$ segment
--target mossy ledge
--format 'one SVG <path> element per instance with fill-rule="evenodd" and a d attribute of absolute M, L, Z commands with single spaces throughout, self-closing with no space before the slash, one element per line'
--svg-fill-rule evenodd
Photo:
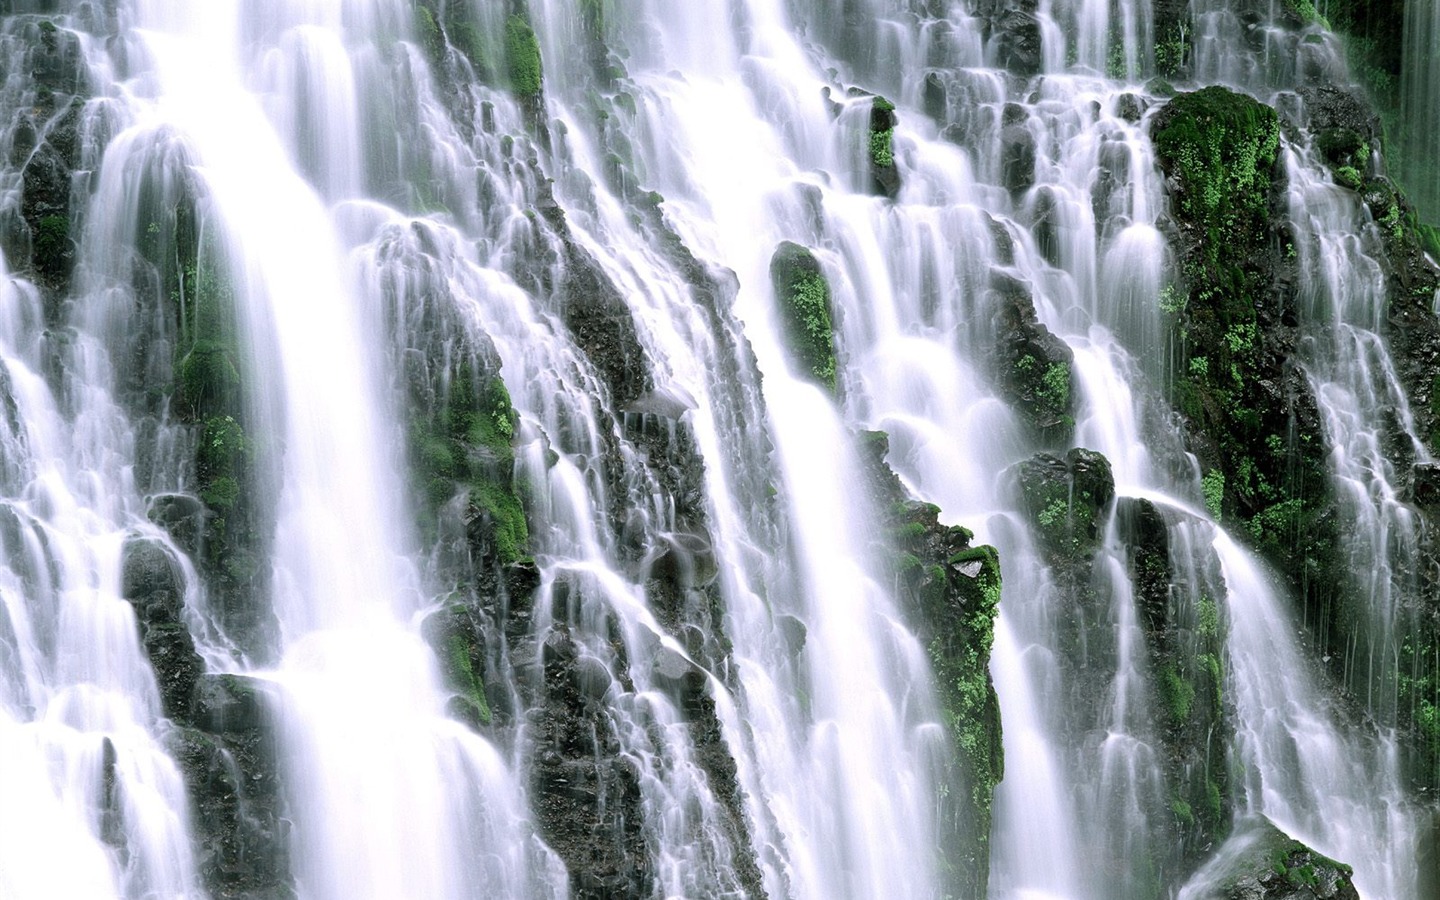
<path fill-rule="evenodd" d="M 779 245 L 772 256 L 770 274 L 792 363 L 801 374 L 833 391 L 836 383 L 836 361 L 831 304 L 831 289 L 818 260 L 810 250 L 787 240 Z"/>

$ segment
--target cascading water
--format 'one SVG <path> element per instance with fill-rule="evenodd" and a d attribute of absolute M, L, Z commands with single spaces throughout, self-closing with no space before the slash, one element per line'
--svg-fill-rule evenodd
<path fill-rule="evenodd" d="M 6 258 L 0 341 L 0 893 L 6 896 L 592 897 L 631 896 L 858 898 L 981 896 L 1000 898 L 1199 898 L 1250 845 L 1255 815 L 1353 866 L 1363 897 L 1420 900 L 1421 806 L 1406 786 L 1399 729 L 1418 702 L 1399 661 L 1423 586 L 1426 532 L 1403 472 L 1432 461 L 1384 336 L 1388 254 L 1398 232 L 1302 132 L 1318 116 L 1313 84 L 1348 78 L 1333 35 L 1273 4 L 1144 2 L 936 3 L 745 0 L 727 5 L 377 0 L 78 3 L 65 16 L 16 0 L 3 22 Z M 1303 636 L 1265 564 L 1236 540 L 1273 541 L 1277 511 L 1234 519 L 1253 491 L 1205 445 L 1213 379 L 1241 375 L 1262 319 L 1223 332 L 1229 350 L 1193 346 L 1199 303 L 1183 169 L 1154 136 L 1171 89 L 1152 76 L 1249 90 L 1286 112 L 1283 246 L 1292 247 L 1294 356 L 1313 401 L 1345 544 L 1350 634 Z M 1308 648 L 1344 642 L 1347 701 L 1333 697 Z M 986 555 L 962 524 L 999 549 L 1005 585 L 992 647 Z M 1004 731 L 1004 781 L 988 720 L 989 655 Z M 831 351 L 805 357 L 797 329 Z M 1273 433 L 1277 459 L 1303 455 Z"/>

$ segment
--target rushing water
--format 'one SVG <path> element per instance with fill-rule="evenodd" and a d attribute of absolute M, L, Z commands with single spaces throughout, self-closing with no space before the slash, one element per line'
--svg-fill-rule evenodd
<path fill-rule="evenodd" d="M 1289 210 L 1301 265 L 1302 365 L 1319 402 L 1362 617 L 1346 679 L 1378 727 L 1331 700 L 1272 576 L 1204 510 L 1198 469 L 1164 399 L 1170 362 L 1161 296 L 1175 266 L 1163 229 L 1166 192 L 1147 133 L 1158 36 L 1151 2 L 1041 2 L 1031 78 L 1000 71 L 1024 50 L 986 32 L 994 4 L 743 0 L 725 4 L 528 2 L 527 26 L 483 0 L 418 7 L 407 0 L 160 0 L 78 5 L 64 16 L 18 0 L 4 22 L 6 147 L 18 158 L 57 88 L 30 84 L 58 31 L 78 76 L 68 303 L 45 299 L 46 273 L 4 274 L 0 329 L 0 896 L 202 897 L 209 848 L 196 848 L 172 719 L 121 585 L 127 541 L 161 546 L 184 586 L 176 610 L 208 672 L 244 677 L 269 697 L 290 876 L 300 897 L 561 897 L 577 890 L 672 897 L 943 898 L 958 890 L 941 845 L 950 748 L 927 655 L 884 558 L 856 431 L 883 430 L 904 487 L 999 548 L 1006 578 L 991 666 L 1004 721 L 1006 775 L 995 796 L 990 896 L 1087 900 L 1172 897 L 1198 863 L 1178 845 L 1163 723 L 1121 511 L 1145 502 L 1163 522 L 1172 603 L 1187 616 L 1222 596 L 1227 704 L 1223 729 L 1237 816 L 1259 815 L 1353 866 L 1364 897 L 1419 900 L 1420 831 L 1394 743 L 1395 661 L 1420 527 L 1397 491 L 1392 447 L 1428 461 L 1379 331 L 1384 284 L 1374 222 L 1301 145 L 1285 147 Z M 261 567 L 241 616 L 185 543 L 152 524 L 157 500 L 207 493 L 193 459 L 232 432 L 196 427 L 164 393 L 176 347 L 204 332 L 222 295 L 243 396 L 227 414 L 247 436 Z M 529 521 L 529 601 L 460 547 L 473 510 L 459 492 L 416 519 L 416 398 L 465 389 L 480 370 L 499 374 L 518 416 L 502 415 Z M 1191 76 L 1262 95 L 1346 76 L 1332 37 L 1245 20 L 1230 3 L 1195 2 Z M 1115 480 L 1084 584 L 1051 570 L 1016 483 L 1016 463 L 1074 446 L 1103 453 Z M 1036 435 L 993 371 L 998 319 L 1015 284 L 1073 355 L 1073 433 Z M 782 241 L 813 247 L 832 292 L 839 363 L 834 394 L 793 369 L 768 268 Z M 491 623 L 484 672 L 487 728 L 462 725 L 427 628 L 459 599 L 514 612 Z M 174 210 L 189 202 L 200 256 L 174 296 L 141 265 L 183 230 Z M 870 91 L 894 101 L 897 187 L 873 184 Z M 544 66 L 542 95 L 501 90 L 500 60 L 532 26 Z M 630 881 L 578 886 L 565 864 L 593 856 L 631 867 Z M 634 323 L 607 352 L 576 284 L 614 300 L 602 315 Z M 577 851 L 553 811 L 559 795 L 597 812 Z M 584 702 L 555 714 L 550 672 L 562 663 Z M 7 172 L 3 204 L 17 223 L 21 176 Z M 733 766 L 733 790 L 717 777 L 716 754 Z"/>

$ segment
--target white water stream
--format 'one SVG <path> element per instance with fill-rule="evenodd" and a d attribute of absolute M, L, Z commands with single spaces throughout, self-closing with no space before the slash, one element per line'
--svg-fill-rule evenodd
<path fill-rule="evenodd" d="M 1003 74 L 970 6 L 855 0 L 847 17 L 810 2 L 527 4 L 544 65 L 544 99 L 524 102 L 478 82 L 446 80 L 481 64 L 451 48 L 441 73 L 413 4 L 399 0 L 143 0 L 119 4 L 114 35 L 91 33 L 95 10 L 61 23 L 81 32 L 94 93 L 93 180 L 81 192 L 80 276 L 58 350 L 35 287 L 6 274 L 0 305 L 0 783 L 0 897 L 202 897 L 185 791 L 119 575 L 126 535 L 166 540 L 145 517 L 145 492 L 183 490 L 184 430 L 169 423 L 139 431 L 116 399 L 131 321 L 122 284 L 144 209 L 134 173 L 160 169 L 203 185 L 206 237 L 238 312 L 253 430 L 268 452 L 258 480 L 273 506 L 264 594 L 277 622 L 277 645 L 256 659 L 227 639 L 190 567 L 185 614 L 207 666 L 273 683 L 295 889 L 302 898 L 560 897 L 576 888 L 536 821 L 535 716 L 483 737 L 445 715 L 448 692 L 420 626 L 446 593 L 408 507 L 400 357 L 436 322 L 493 349 L 516 410 L 516 473 L 526 498 L 538 584 L 528 636 L 503 650 L 494 689 L 518 705 L 538 687 L 519 645 L 571 640 L 599 711 L 587 724 L 635 782 L 640 850 L 654 896 L 741 897 L 749 890 L 739 859 L 752 858 L 769 897 L 870 900 L 948 897 L 936 775 L 949 752 L 928 661 L 881 559 L 853 433 L 865 427 L 890 434 L 890 462 L 910 490 L 1000 549 L 1006 583 L 991 664 L 1004 718 L 1006 775 L 995 797 L 991 897 L 1111 900 L 1174 895 L 1181 877 L 1155 823 L 1169 812 L 1142 632 L 1113 515 L 1096 558 L 1094 628 L 1107 636 L 1083 673 L 1100 694 L 1073 703 L 1064 645 L 1068 604 L 1026 527 L 1009 468 L 1042 449 L 988 372 L 1000 275 L 1028 286 L 1040 320 L 1074 350 L 1075 445 L 1108 457 L 1119 493 L 1166 510 L 1177 591 L 1199 597 L 1212 551 L 1223 573 L 1238 813 L 1259 813 L 1354 868 L 1364 897 L 1418 900 L 1419 835 L 1392 741 L 1329 702 L 1285 605 L 1260 565 L 1202 512 L 1198 476 L 1161 397 L 1166 364 L 1160 295 L 1173 263 L 1159 226 L 1167 201 L 1143 120 L 1127 112 L 1153 69 L 1152 4 L 1045 1 L 1038 10 L 1043 76 L 1027 82 Z M 1286 162 L 1313 332 L 1304 362 L 1324 412 L 1337 485 L 1351 489 L 1357 583 L 1373 622 L 1357 638 L 1354 679 L 1382 721 L 1393 698 L 1395 556 L 1413 551 L 1414 525 L 1392 489 L 1373 408 L 1406 405 L 1377 332 L 1381 285 L 1355 198 L 1325 181 L 1301 149 Z M 656 391 L 622 409 L 565 323 L 565 254 L 578 248 L 619 291 Z M 815 248 L 834 295 L 839 371 L 833 397 L 791 370 L 768 273 L 772 252 L 786 239 Z M 1327 44 L 1266 31 L 1255 50 L 1226 4 L 1196 2 L 1195 77 L 1264 91 L 1339 65 Z M 712 560 L 718 656 L 672 634 L 631 549 L 697 546 Z M 735 772 L 738 825 L 665 671 L 698 662 Z M 678 429 L 687 429 L 703 467 L 700 524 L 668 497 L 634 428 Z M 895 201 L 871 191 L 868 92 L 899 106 L 894 152 L 903 184 Z M 490 3 L 451 1 L 484 34 L 511 27 Z M 1003 184 L 1018 128 L 1035 149 L 1023 184 Z M 669 228 L 721 289 L 709 295 L 672 252 Z M 924 113 L 927 74 L 946 88 L 938 119 Z M 591 51 L 599 40 L 616 72 L 599 82 Z M 158 474 L 135 484 L 141 455 Z M 552 192 L 565 231 L 544 214 Z M 162 445 L 140 454 L 137 432 Z"/>

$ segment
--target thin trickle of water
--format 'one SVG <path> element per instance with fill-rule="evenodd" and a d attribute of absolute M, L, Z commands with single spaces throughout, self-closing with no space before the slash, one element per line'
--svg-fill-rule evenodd
<path fill-rule="evenodd" d="M 1440 213 L 1440 181 L 1426 161 L 1433 160 L 1440 149 L 1440 51 L 1440 5 L 1432 3 L 1415 3 L 1405 5 L 1403 32 L 1404 45 L 1401 64 L 1400 91 L 1400 110 L 1403 132 L 1401 136 L 1403 175 L 1412 199 L 1426 216 L 1433 218 Z"/>

